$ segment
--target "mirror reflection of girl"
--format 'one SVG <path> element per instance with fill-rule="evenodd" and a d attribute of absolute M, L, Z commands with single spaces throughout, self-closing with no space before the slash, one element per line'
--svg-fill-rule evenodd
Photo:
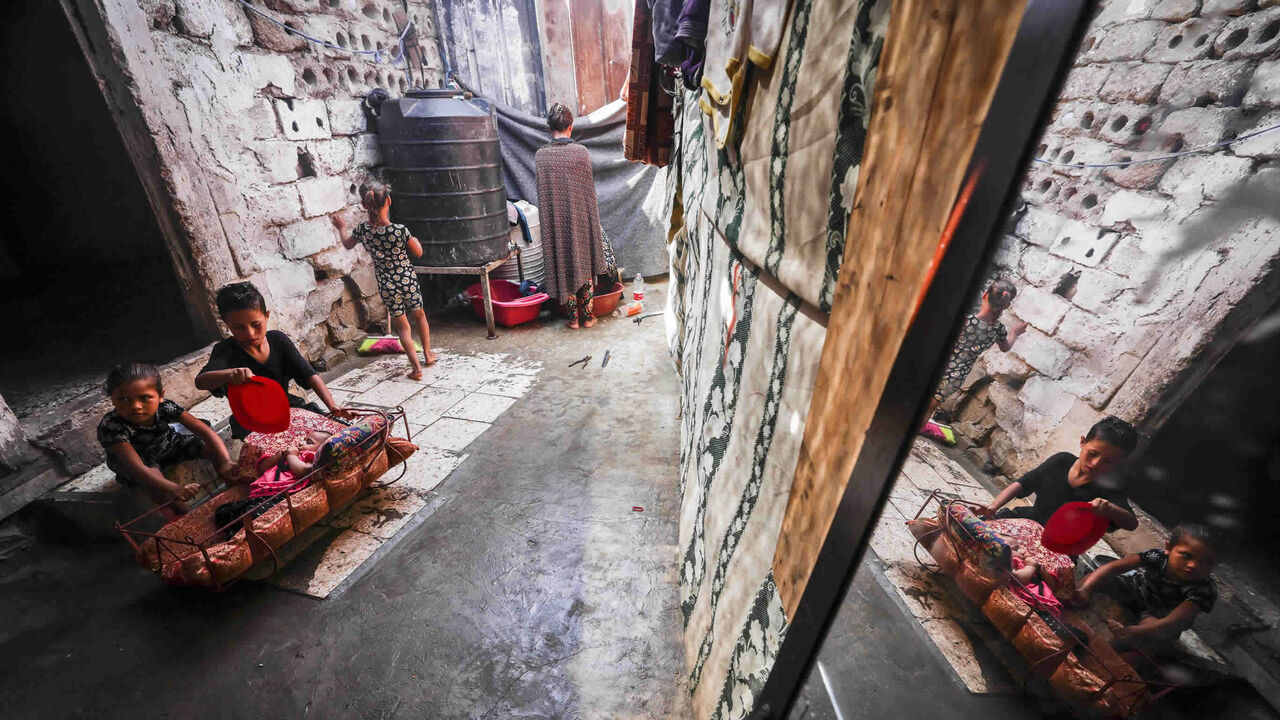
<path fill-rule="evenodd" d="M 421 244 L 404 225 L 390 222 L 391 189 L 386 185 L 371 180 L 360 187 L 362 205 L 368 214 L 368 219 L 349 231 L 340 213 L 330 216 L 345 248 L 350 249 L 363 243 L 372 257 L 379 291 L 411 367 L 408 377 L 414 380 L 421 380 L 423 373 L 413 340 L 409 316 L 419 332 L 427 365 L 433 364 L 438 356 L 430 348 L 430 334 L 417 277 L 410 259 L 421 257 L 423 253 Z"/>
<path fill-rule="evenodd" d="M 960 334 L 952 347 L 940 382 L 928 406 L 922 431 L 927 436 L 936 438 L 941 432 L 932 422 L 933 416 L 941 402 L 958 389 L 972 369 L 978 357 L 993 344 L 997 344 L 1001 351 L 1008 352 L 1019 337 L 1025 332 L 1027 325 L 1025 321 L 1017 322 L 1007 329 L 1000 321 L 1001 315 L 1012 303 L 1017 293 L 1016 285 L 1005 279 L 995 279 L 983 294 L 979 311 L 966 317 Z"/>

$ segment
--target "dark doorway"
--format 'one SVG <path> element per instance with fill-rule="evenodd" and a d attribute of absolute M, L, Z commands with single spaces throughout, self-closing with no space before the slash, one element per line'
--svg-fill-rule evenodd
<path fill-rule="evenodd" d="M 1280 567 L 1275 563 L 1274 550 L 1280 547 L 1280 525 L 1275 522 L 1275 509 L 1280 506 L 1280 375 L 1280 327 L 1268 332 L 1264 329 L 1280 317 L 1278 305 L 1257 325 L 1254 334 L 1237 343 L 1155 436 L 1133 479 L 1130 496 L 1169 528 L 1182 522 L 1198 522 L 1219 530 L 1222 560 L 1239 569 L 1268 597 L 1280 597 Z"/>
<path fill-rule="evenodd" d="M 7 319 L 6 351 L 0 355 L 0 393 L 21 418 L 92 391 L 114 363 L 130 360 L 166 362 L 203 344 L 189 319 L 183 295 L 153 212 L 105 102 L 58 2 L 6 2 L 3 11 L 6 33 L 4 78 L 7 98 L 0 113 L 8 163 L 3 179 L 6 210 L 5 240 L 0 247 L 0 317 Z"/>

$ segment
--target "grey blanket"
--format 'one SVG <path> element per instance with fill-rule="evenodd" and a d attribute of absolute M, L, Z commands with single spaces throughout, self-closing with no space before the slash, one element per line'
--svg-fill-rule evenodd
<path fill-rule="evenodd" d="M 631 277 L 638 273 L 648 276 L 667 272 L 668 262 L 665 241 L 666 224 L 663 217 L 665 169 L 627 161 L 622 154 L 627 106 L 620 99 L 588 116 L 575 119 L 573 139 L 590 151 L 602 225 L 615 250 L 618 264 Z M 499 133 L 503 154 L 504 181 L 510 200 L 523 199 L 537 205 L 535 152 L 551 140 L 545 120 L 495 103 Z"/>

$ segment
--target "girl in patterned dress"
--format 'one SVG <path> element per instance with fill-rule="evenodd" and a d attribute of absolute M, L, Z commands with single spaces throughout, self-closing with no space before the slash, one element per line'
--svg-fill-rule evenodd
<path fill-rule="evenodd" d="M 1016 323 L 1007 330 L 1000 320 L 1002 314 L 1012 303 L 1017 293 L 1016 287 L 1008 280 L 996 278 L 982 295 L 980 311 L 966 317 L 960 335 L 950 350 L 948 361 L 938 386 L 930 402 L 922 431 L 925 435 L 937 439 L 946 439 L 941 427 L 931 420 L 941 402 L 958 389 L 972 369 L 978 357 L 993 344 L 997 344 L 1003 352 L 1008 352 L 1018 337 L 1025 332 L 1027 325 L 1025 321 Z"/>
<path fill-rule="evenodd" d="M 423 374 L 413 341 L 409 315 L 418 329 L 427 365 L 434 364 L 438 355 L 431 350 L 428 321 L 425 314 L 417 277 L 410 260 L 422 256 L 423 250 L 420 243 L 404 225 L 390 223 L 391 190 L 389 186 L 371 180 L 360 187 L 362 205 L 368 213 L 368 219 L 349 232 L 341 215 L 335 214 L 331 218 L 341 237 L 343 246 L 349 250 L 363 243 L 373 259 L 376 278 L 381 297 L 388 310 L 402 347 L 410 362 L 411 370 L 407 376 L 414 380 L 420 380 Z"/>

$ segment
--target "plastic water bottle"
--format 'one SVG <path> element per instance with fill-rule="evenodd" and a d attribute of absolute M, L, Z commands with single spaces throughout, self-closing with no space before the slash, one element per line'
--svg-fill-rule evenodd
<path fill-rule="evenodd" d="M 644 298 L 644 294 L 645 290 L 644 285 L 644 280 L 641 274 L 637 274 L 634 279 L 632 289 L 632 296 L 634 301 L 638 303 L 642 302 Z"/>

